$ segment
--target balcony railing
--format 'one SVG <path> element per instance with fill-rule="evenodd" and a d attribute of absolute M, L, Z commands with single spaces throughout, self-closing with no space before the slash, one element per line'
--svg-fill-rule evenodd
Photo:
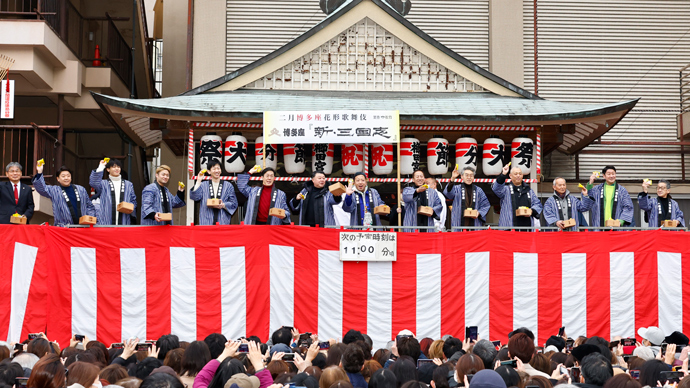
<path fill-rule="evenodd" d="M 131 90 L 131 82 L 132 56 L 131 49 L 116 26 L 114 22 L 129 20 L 129 18 L 115 18 L 106 13 L 104 17 L 84 17 L 72 4 L 69 0 L 0 0 L 0 19 L 41 19 L 45 21 L 81 61 L 86 66 L 94 66 L 95 54 L 95 46 L 98 45 L 100 49 L 100 62 L 112 68 L 126 86 Z"/>

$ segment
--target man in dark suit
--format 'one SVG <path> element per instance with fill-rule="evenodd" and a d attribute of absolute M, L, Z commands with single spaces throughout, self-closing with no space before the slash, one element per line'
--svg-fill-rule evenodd
<path fill-rule="evenodd" d="M 9 179 L 9 182 L 0 182 L 0 224 L 6 224 L 10 223 L 10 217 L 16 213 L 27 217 L 27 223 L 32 218 L 34 210 L 34 204 L 32 192 L 32 188 L 19 182 L 22 175 L 22 166 L 16 162 L 11 162 L 6 167 L 6 175 Z"/>

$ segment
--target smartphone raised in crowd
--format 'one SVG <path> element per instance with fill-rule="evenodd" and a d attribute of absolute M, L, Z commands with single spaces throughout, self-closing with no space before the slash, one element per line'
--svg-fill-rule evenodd
<path fill-rule="evenodd" d="M 329 341 L 325 341 L 323 342 L 319 342 L 319 349 L 322 350 L 326 350 L 330 349 L 330 343 Z"/>
<path fill-rule="evenodd" d="M 429 359 L 418 359 L 417 362 L 417 369 L 419 369 L 422 365 L 430 363 L 433 363 L 433 360 Z"/>
<path fill-rule="evenodd" d="M 299 335 L 298 344 L 298 346 L 309 346 L 309 340 L 312 334 L 313 333 L 307 332 Z"/>
<path fill-rule="evenodd" d="M 397 335 L 396 338 L 396 344 L 398 344 L 400 340 L 404 338 L 409 338 L 413 336 L 409 335 L 405 334 L 406 335 Z"/>
<path fill-rule="evenodd" d="M 15 385 L 18 387 L 23 387 L 27 386 L 27 383 L 29 378 L 27 377 L 16 377 L 15 380 Z"/>
<path fill-rule="evenodd" d="M 661 371 L 660 374 L 660 381 L 663 382 L 665 381 L 667 385 L 669 385 L 673 383 L 678 383 L 683 378 L 684 374 L 682 371 Z"/>
<path fill-rule="evenodd" d="M 467 382 L 470 383 L 471 383 L 471 381 L 474 376 L 474 374 L 468 374 L 464 376 L 467 378 Z"/>
<path fill-rule="evenodd" d="M 503 366 L 512 367 L 510 368 L 516 369 L 517 367 L 517 360 L 508 360 L 506 361 L 501 361 L 500 365 Z"/>
<path fill-rule="evenodd" d="M 634 338 L 624 338 L 620 340 L 624 347 L 625 346 L 635 346 L 636 344 L 636 339 Z"/>
<path fill-rule="evenodd" d="M 288 362 L 294 362 L 294 358 L 295 354 L 293 353 L 285 353 L 282 358 L 283 361 Z"/>
<path fill-rule="evenodd" d="M 122 343 L 112 343 L 111 345 L 111 349 L 124 349 L 124 343 L 120 342 Z"/>
<path fill-rule="evenodd" d="M 632 378 L 636 380 L 639 380 L 640 372 L 639 370 L 629 370 L 629 373 Z"/>
<path fill-rule="evenodd" d="M 84 335 L 76 334 L 74 335 L 75 339 L 79 342 L 82 342 L 85 338 L 85 336 Z"/>
<path fill-rule="evenodd" d="M 497 349 L 495 350 L 500 350 L 502 346 L 501 341 L 499 340 L 493 340 L 495 341 L 491 341 L 494 346 Z"/>
<path fill-rule="evenodd" d="M 244 343 L 246 344 L 240 344 L 238 349 L 238 353 L 248 353 L 249 351 L 249 349 L 248 344 Z"/>
<path fill-rule="evenodd" d="M 466 327 L 466 329 L 465 338 L 469 338 L 472 341 L 476 341 L 478 337 L 478 327 L 476 326 L 468 326 L 470 327 Z"/>
<path fill-rule="evenodd" d="M 41 336 L 40 333 L 29 333 L 28 335 L 28 339 L 31 340 L 38 338 Z"/>
<path fill-rule="evenodd" d="M 580 380 L 580 368 L 578 367 L 571 367 L 570 370 L 570 374 L 571 378 L 574 383 L 578 383 Z"/>
<path fill-rule="evenodd" d="M 138 343 L 136 346 L 136 351 L 147 351 L 151 349 L 152 348 L 152 344 L 148 343 Z"/>
<path fill-rule="evenodd" d="M 565 327 L 560 327 L 559 329 L 558 336 L 561 337 L 565 334 Z"/>

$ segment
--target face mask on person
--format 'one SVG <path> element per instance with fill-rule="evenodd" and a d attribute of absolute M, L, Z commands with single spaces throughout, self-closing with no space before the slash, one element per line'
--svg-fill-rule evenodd
<path fill-rule="evenodd" d="M 96 381 L 92 386 L 95 388 L 103 388 L 102 383 L 100 381 Z"/>

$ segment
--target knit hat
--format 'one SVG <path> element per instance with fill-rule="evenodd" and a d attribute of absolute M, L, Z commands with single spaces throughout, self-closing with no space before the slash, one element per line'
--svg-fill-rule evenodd
<path fill-rule="evenodd" d="M 506 384 L 502 377 L 498 373 L 493 370 L 489 369 L 485 369 L 477 372 L 474 376 L 470 382 L 469 388 L 506 388 Z"/>
<path fill-rule="evenodd" d="M 651 348 L 642 346 L 641 347 L 637 347 L 633 352 L 633 356 L 636 356 L 647 361 L 652 360 L 655 358 L 654 353 Z"/>

